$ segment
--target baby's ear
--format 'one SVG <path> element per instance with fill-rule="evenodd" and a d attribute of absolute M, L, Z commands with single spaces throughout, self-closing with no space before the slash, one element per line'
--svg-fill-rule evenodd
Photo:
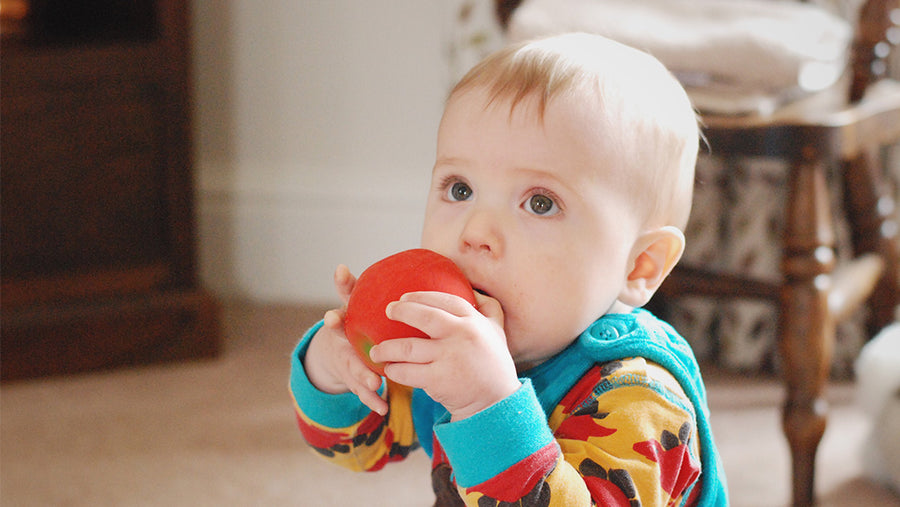
<path fill-rule="evenodd" d="M 647 303 L 680 259 L 684 250 L 685 240 L 683 232 L 677 228 L 670 225 L 665 227 L 641 234 L 635 243 L 630 257 L 630 270 L 623 289 L 618 299 L 623 303 L 633 307 L 640 307 Z"/>

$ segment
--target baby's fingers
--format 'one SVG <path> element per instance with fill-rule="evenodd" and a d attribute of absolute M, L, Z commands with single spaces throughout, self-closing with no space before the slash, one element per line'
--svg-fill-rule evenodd
<path fill-rule="evenodd" d="M 345 265 L 342 264 L 337 266 L 334 275 L 334 282 L 339 296 L 345 305 L 348 301 L 352 290 L 356 282 L 356 278 L 350 273 L 349 268 Z"/>
<path fill-rule="evenodd" d="M 344 373 L 344 381 L 348 390 L 355 394 L 363 404 L 381 415 L 385 415 L 387 411 L 388 407 L 387 403 L 378 395 L 377 391 L 380 387 L 382 383 L 382 378 L 377 374 L 371 371 L 353 351 L 346 359 Z"/>
<path fill-rule="evenodd" d="M 439 353 L 439 344 L 433 340 L 425 338 L 400 338 L 398 339 L 386 340 L 375 346 L 370 350 L 370 358 L 374 361 L 380 363 L 414 363 L 423 364 L 432 362 Z"/>
<path fill-rule="evenodd" d="M 324 322 L 324 326 L 333 330 L 343 333 L 343 310 L 330 310 L 325 313 L 323 320 Z"/>
<path fill-rule="evenodd" d="M 504 318 L 502 307 L 497 299 L 475 292 L 476 304 L 478 311 L 490 319 L 497 321 L 502 325 Z"/>
<path fill-rule="evenodd" d="M 348 383 L 349 390 L 357 396 L 364 405 L 380 415 L 386 415 L 388 408 L 388 403 L 378 395 L 377 390 L 381 384 L 381 378 L 371 372 L 368 372 L 373 374 L 377 380 L 373 381 L 368 377 L 364 380 L 357 382 L 352 381 Z"/>
<path fill-rule="evenodd" d="M 405 294 L 397 301 L 393 301 L 387 305 L 386 314 L 389 319 L 404 323 L 417 329 L 433 338 L 443 338 L 457 334 L 462 330 L 469 318 L 480 315 L 474 307 L 464 299 L 458 296 L 439 292 L 414 292 Z"/>
<path fill-rule="evenodd" d="M 421 291 L 417 292 L 409 292 L 402 295 L 397 303 L 411 303 L 433 308 L 447 313 L 453 316 L 461 317 L 470 315 L 473 310 L 473 305 L 461 297 L 453 294 L 437 291 Z"/>

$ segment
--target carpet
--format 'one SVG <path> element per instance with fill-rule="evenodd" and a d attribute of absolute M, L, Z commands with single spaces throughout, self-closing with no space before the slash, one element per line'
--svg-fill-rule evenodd
<path fill-rule="evenodd" d="M 301 506 L 320 507 L 358 505 L 393 507 L 432 505 L 428 460 L 421 451 L 379 473 L 354 474 L 327 464 L 306 447 L 297 431 L 288 389 L 289 355 L 300 334 L 321 315 L 321 309 L 229 302 L 224 309 L 225 351 L 217 360 L 176 363 L 10 383 L 0 385 L 0 505 L 6 507 L 63 506 Z M 733 506 L 759 507 L 787 505 L 789 494 L 789 467 L 787 446 L 781 433 L 779 406 L 783 391 L 777 379 L 739 376 L 733 373 L 710 370 L 707 375 L 713 427 L 725 464 Z M 819 450 L 817 491 L 821 506 L 900 506 L 900 497 L 861 478 L 860 447 L 870 423 L 855 404 L 852 383 L 842 382 L 829 387 L 830 424 Z"/>

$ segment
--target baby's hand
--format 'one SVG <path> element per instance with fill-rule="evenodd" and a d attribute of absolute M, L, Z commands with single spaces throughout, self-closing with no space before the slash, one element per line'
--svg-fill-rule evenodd
<path fill-rule="evenodd" d="M 404 338 L 385 341 L 371 349 L 370 356 L 374 361 L 388 363 L 384 370 L 388 378 L 401 384 L 422 389 L 451 413 L 453 420 L 464 419 L 506 398 L 521 386 L 514 363 L 507 346 L 503 325 L 503 314 L 499 301 L 476 293 L 478 310 L 462 298 L 441 292 L 416 292 L 405 294 L 401 299 L 388 305 L 387 312 L 388 317 L 420 329 L 433 338 Z"/>
<path fill-rule="evenodd" d="M 382 382 L 380 376 L 371 371 L 357 355 L 344 334 L 343 323 L 344 309 L 326 311 L 323 325 L 312 338 L 304 360 L 304 368 L 311 383 L 321 391 L 332 394 L 338 394 L 350 391 L 357 395 L 363 404 L 381 415 L 387 414 L 388 404 L 376 393 Z M 356 280 L 346 266 L 340 265 L 334 275 L 337 291 L 345 305 Z"/>

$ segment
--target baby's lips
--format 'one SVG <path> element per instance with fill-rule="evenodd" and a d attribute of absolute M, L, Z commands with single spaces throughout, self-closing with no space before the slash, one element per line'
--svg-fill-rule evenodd
<path fill-rule="evenodd" d="M 476 294 L 476 295 L 480 295 L 496 300 L 498 304 L 500 304 L 502 310 L 503 305 L 500 301 L 499 299 L 498 299 L 489 292 L 479 287 L 477 287 L 473 286 L 473 289 Z"/>

